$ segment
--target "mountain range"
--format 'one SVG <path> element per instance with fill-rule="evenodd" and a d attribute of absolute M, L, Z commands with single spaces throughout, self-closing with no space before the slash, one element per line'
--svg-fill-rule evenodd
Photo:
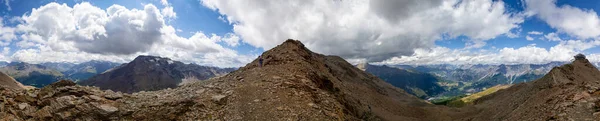
<path fill-rule="evenodd" d="M 211 78 L 223 75 L 235 70 L 234 68 L 223 68 L 203 66 L 192 64 L 186 64 L 166 58 L 151 56 L 139 56 L 129 63 L 124 64 L 92 77 L 84 81 L 80 82 L 80 84 L 100 87 L 102 89 L 109 89 L 111 90 L 129 93 L 141 91 L 151 91 L 169 88 L 175 88 L 182 84 Z M 107 69 L 106 67 L 101 69 Z"/>
<path fill-rule="evenodd" d="M 552 62 L 545 64 L 521 64 L 507 65 L 503 64 L 497 65 L 488 65 L 484 64 L 470 65 L 467 64 L 463 65 L 452 65 L 448 64 L 434 65 L 392 65 L 391 67 L 408 70 L 416 72 L 432 74 L 438 78 L 438 84 L 446 89 L 447 91 L 440 94 L 440 96 L 455 96 L 475 93 L 497 85 L 502 85 L 513 84 L 531 81 L 540 78 L 548 72 L 554 67 L 569 63 L 567 62 Z"/>
<path fill-rule="evenodd" d="M 0 93 L 3 94 L 0 116 L 4 120 L 385 120 L 418 121 L 472 121 L 505 120 L 515 121 L 526 120 L 595 120 L 600 119 L 600 73 L 586 58 L 579 58 L 570 63 L 558 67 L 554 67 L 543 77 L 530 81 L 514 84 L 513 86 L 496 89 L 495 93 L 487 94 L 460 108 L 430 104 L 385 81 L 354 66 L 337 56 L 328 56 L 312 52 L 297 40 L 289 40 L 265 52 L 258 58 L 244 66 L 226 75 L 202 81 L 196 81 L 183 84 L 175 88 L 140 92 L 130 94 L 110 91 L 103 91 L 95 87 L 81 86 L 69 81 L 61 80 L 43 88 L 26 91 L 17 91 L 0 88 Z M 146 65 L 140 69 L 157 68 L 166 61 L 166 65 L 170 65 L 167 59 L 138 59 L 143 62 L 132 62 L 119 68 L 131 67 L 135 70 L 136 65 L 143 65 L 154 60 L 159 65 Z M 153 74 L 165 75 L 164 71 L 141 71 Z M 260 66 L 258 60 L 265 60 Z M 121 70 L 115 69 L 103 74 Z"/>
<path fill-rule="evenodd" d="M 19 82 L 25 85 L 27 85 L 37 87 L 42 87 L 52 83 L 58 80 L 59 79 L 64 78 L 64 73 L 63 75 L 60 71 L 37 64 L 31 64 L 23 62 L 12 62 L 7 65 L 7 66 L 0 68 L 0 72 L 7 74 L 14 78 Z"/>
<path fill-rule="evenodd" d="M 384 65 L 381 66 L 373 65 L 366 63 L 362 63 L 355 66 L 364 71 L 374 75 L 387 82 L 397 87 L 401 88 L 409 93 L 421 98 L 426 99 L 430 97 L 435 96 L 446 91 L 443 87 L 438 84 L 440 82 L 439 77 L 431 74 L 410 70 L 405 69 L 401 69 Z"/>

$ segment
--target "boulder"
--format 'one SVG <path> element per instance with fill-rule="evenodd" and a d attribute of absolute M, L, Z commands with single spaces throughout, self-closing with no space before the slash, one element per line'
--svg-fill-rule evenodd
<path fill-rule="evenodd" d="M 229 96 L 225 95 L 216 95 L 212 96 L 212 101 L 216 103 L 216 104 L 223 105 L 227 103 L 227 97 Z"/>

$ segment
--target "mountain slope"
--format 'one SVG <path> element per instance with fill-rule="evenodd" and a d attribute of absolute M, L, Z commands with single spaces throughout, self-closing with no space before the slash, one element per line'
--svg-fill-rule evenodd
<path fill-rule="evenodd" d="M 42 87 L 46 85 L 50 84 L 56 81 L 64 76 L 62 73 L 56 70 L 37 64 L 31 64 L 23 62 L 13 62 L 4 67 L 0 68 L 0 72 L 2 72 L 14 78 L 19 82 L 25 85 L 28 85 L 36 87 Z"/>
<path fill-rule="evenodd" d="M 141 91 L 151 91 L 169 88 L 174 88 L 187 81 L 202 80 L 217 76 L 223 75 L 233 70 L 234 69 L 222 69 L 214 67 L 208 67 L 191 64 L 187 64 L 177 61 L 172 61 L 171 59 L 151 56 L 139 56 L 128 64 L 122 65 L 109 71 L 90 78 L 80 83 L 80 84 L 100 87 L 102 89 L 109 89 L 129 93 Z"/>
<path fill-rule="evenodd" d="M 100 74 L 110 69 L 120 65 L 121 64 L 105 61 L 99 61 L 94 60 L 86 62 L 78 64 L 77 64 L 64 71 L 63 73 L 70 79 L 77 81 L 85 80 L 98 74 Z"/>
<path fill-rule="evenodd" d="M 67 71 L 68 70 L 77 65 L 78 64 L 66 62 L 44 62 L 46 63 L 42 63 L 38 64 L 41 65 L 58 71 L 63 72 Z"/>
<path fill-rule="evenodd" d="M 600 93 L 599 89 L 600 85 L 600 72 L 586 59 L 576 59 L 573 63 L 554 68 L 547 74 L 543 77 L 532 82 L 517 84 L 511 87 L 483 97 L 476 101 L 475 107 L 480 109 L 482 112 L 468 118 L 475 120 L 492 120 L 496 119 L 513 120 L 595 120 L 600 119 Z"/>
<path fill-rule="evenodd" d="M 0 87 L 11 88 L 11 89 L 20 90 L 25 89 L 25 86 L 20 83 L 13 78 L 8 75 L 1 72 L 0 73 Z"/>
<path fill-rule="evenodd" d="M 435 76 L 430 74 L 412 71 L 385 66 L 378 66 L 367 64 L 359 64 L 359 68 L 369 73 L 374 75 L 387 82 L 397 87 L 401 88 L 409 93 L 414 95 L 423 99 L 439 94 L 445 91 L 442 87 L 437 84 L 439 81 Z"/>

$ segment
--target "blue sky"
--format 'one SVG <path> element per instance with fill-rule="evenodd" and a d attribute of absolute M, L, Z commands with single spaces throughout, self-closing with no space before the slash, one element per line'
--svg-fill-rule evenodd
<path fill-rule="evenodd" d="M 503 1 L 471 0 L 437 0 L 393 1 L 383 0 L 361 1 L 296 1 L 288 2 L 266 1 L 192 0 L 165 1 L 153 0 L 100 1 L 59 0 L 55 1 L 3 0 L 0 9 L 3 23 L 0 30 L 3 50 L 1 60 L 38 63 L 43 62 L 80 62 L 92 60 L 103 60 L 119 62 L 127 62 L 139 55 L 156 55 L 191 63 L 225 67 L 239 67 L 252 60 L 266 49 L 269 49 L 289 38 L 301 40 L 311 50 L 321 53 L 342 56 L 351 63 L 366 62 L 385 64 L 499 64 L 544 63 L 555 61 L 568 61 L 575 53 L 585 53 L 591 61 L 600 61 L 600 40 L 600 21 L 596 12 L 600 9 L 600 1 L 588 0 L 507 0 Z M 109 13 L 109 7 L 121 13 Z M 156 18 L 149 17 L 157 14 Z"/>

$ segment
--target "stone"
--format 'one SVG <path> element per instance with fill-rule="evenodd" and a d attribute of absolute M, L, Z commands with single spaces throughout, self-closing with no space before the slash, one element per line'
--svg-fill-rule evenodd
<path fill-rule="evenodd" d="M 50 109 L 51 107 L 50 106 L 46 106 L 41 109 L 35 112 L 37 113 L 35 113 L 36 117 L 44 118 L 47 117 L 52 117 L 52 115 Z"/>
<path fill-rule="evenodd" d="M 260 100 L 259 99 L 255 99 L 255 100 L 252 101 L 254 102 L 260 102 Z"/>
<path fill-rule="evenodd" d="M 29 103 L 20 103 L 19 102 L 18 107 L 20 110 L 23 110 L 31 105 L 27 104 Z"/>
<path fill-rule="evenodd" d="M 74 115 L 70 112 L 68 111 L 65 111 L 61 112 L 55 114 L 57 115 L 62 119 L 67 119 L 73 116 Z"/>
<path fill-rule="evenodd" d="M 61 80 L 60 81 L 50 84 L 49 86 L 54 88 L 61 87 L 70 86 L 74 86 L 77 84 L 73 82 L 68 80 Z"/>
<path fill-rule="evenodd" d="M 201 94 L 205 92 L 207 90 L 205 89 L 201 89 L 196 91 L 197 94 Z"/>
<path fill-rule="evenodd" d="M 99 101 L 103 100 L 104 99 L 100 97 L 95 95 L 89 95 L 89 99 L 90 98 L 94 100 Z"/>
<path fill-rule="evenodd" d="M 50 106 L 55 110 L 61 110 L 66 108 L 70 108 L 75 106 L 75 97 L 72 95 L 68 95 L 70 96 L 64 96 L 57 98 L 57 99 L 50 102 Z"/>
<path fill-rule="evenodd" d="M 215 95 L 213 96 L 212 97 L 212 101 L 216 103 L 217 104 L 222 105 L 226 104 L 227 100 L 227 97 L 229 96 L 225 95 Z"/>
<path fill-rule="evenodd" d="M 106 99 L 115 100 L 122 98 L 123 96 L 122 94 L 118 92 L 116 93 L 111 91 L 107 91 L 104 96 Z"/>
<path fill-rule="evenodd" d="M 308 103 L 308 106 L 312 107 L 316 109 L 320 108 L 315 104 L 313 103 Z"/>
<path fill-rule="evenodd" d="M 15 98 L 16 101 L 23 102 L 33 102 L 35 99 L 33 97 L 26 95 L 17 95 Z"/>
<path fill-rule="evenodd" d="M 600 112 L 596 112 L 592 114 L 594 115 L 592 116 L 600 117 Z"/>
<path fill-rule="evenodd" d="M 111 114 L 118 111 L 118 108 L 115 107 L 108 104 L 103 104 L 96 107 L 99 109 L 100 113 L 106 115 Z"/>

